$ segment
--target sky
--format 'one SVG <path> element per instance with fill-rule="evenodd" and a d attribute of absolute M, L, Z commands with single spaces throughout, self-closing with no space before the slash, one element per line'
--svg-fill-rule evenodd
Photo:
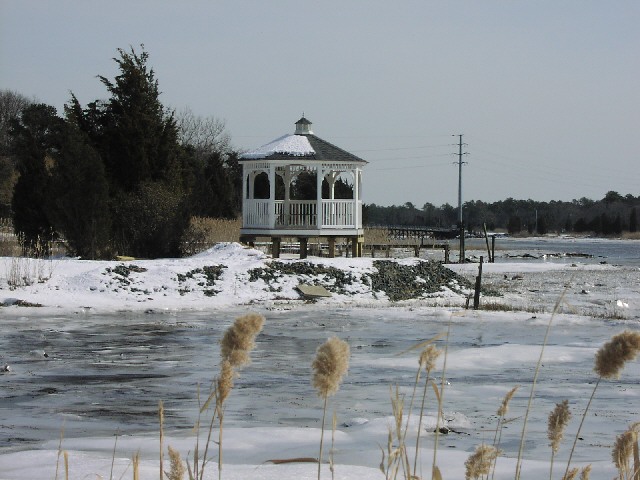
<path fill-rule="evenodd" d="M 159 82 L 163 104 L 179 111 L 187 106 L 198 115 L 224 120 L 234 148 L 249 151 L 295 130 L 294 124 L 304 113 L 316 135 L 369 161 L 363 177 L 363 201 L 380 205 L 458 205 L 458 135 L 463 134 L 462 200 L 493 202 L 508 198 L 542 200 L 602 199 L 609 190 L 640 196 L 640 88 L 640 3 L 634 0 L 600 1 L 403 1 L 362 0 L 310 2 L 274 1 L 178 1 L 0 0 L 0 89 L 10 89 L 61 109 L 73 91 L 83 105 L 109 96 L 97 76 L 116 77 L 116 50 L 145 47 Z"/>

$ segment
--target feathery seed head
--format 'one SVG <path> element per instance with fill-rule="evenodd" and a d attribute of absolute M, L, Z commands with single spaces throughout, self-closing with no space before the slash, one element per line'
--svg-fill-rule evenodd
<path fill-rule="evenodd" d="M 509 403 L 517 390 L 520 386 L 515 386 L 506 394 L 499 409 L 498 408 L 497 415 L 500 417 L 505 417 L 508 411 L 508 407 Z"/>
<path fill-rule="evenodd" d="M 555 408 L 550 414 L 548 418 L 548 437 L 550 441 L 553 452 L 557 452 L 563 437 L 565 429 L 571 417 L 571 413 L 568 404 L 568 400 L 564 400 L 563 402 L 556 404 Z"/>
<path fill-rule="evenodd" d="M 168 480 L 183 480 L 184 476 L 186 472 L 185 468 L 178 451 L 169 446 L 168 451 L 170 459 L 170 471 L 167 475 Z"/>
<path fill-rule="evenodd" d="M 489 475 L 492 463 L 496 458 L 500 452 L 493 446 L 482 444 L 477 447 L 475 451 L 465 462 L 466 473 L 465 478 L 467 480 L 479 478 L 484 475 Z"/>
<path fill-rule="evenodd" d="M 590 474 L 592 469 L 592 465 L 590 464 L 588 465 L 582 469 L 580 479 L 583 480 L 589 480 L 590 478 Z"/>
<path fill-rule="evenodd" d="M 229 360 L 223 360 L 221 367 L 221 371 L 217 381 L 218 397 L 217 395 L 219 405 L 223 405 L 226 399 L 230 393 L 233 387 L 234 379 L 237 375 L 235 371 L 233 366 Z"/>
<path fill-rule="evenodd" d="M 422 351 L 419 360 L 419 365 L 424 368 L 428 372 L 435 368 L 435 362 L 442 352 L 434 344 L 430 344 Z"/>
<path fill-rule="evenodd" d="M 321 397 L 325 398 L 334 394 L 338 391 L 342 378 L 348 370 L 350 350 L 349 345 L 345 342 L 336 337 L 331 337 L 317 349 L 316 356 L 312 364 L 312 367 L 314 371 L 312 383 Z"/>
<path fill-rule="evenodd" d="M 634 428 L 633 424 L 628 430 L 617 436 L 614 445 L 612 452 L 612 459 L 622 478 L 626 478 L 626 474 L 630 471 L 629 462 L 633 454 L 634 445 L 638 438 L 638 433 Z"/>
<path fill-rule="evenodd" d="M 579 468 L 571 468 L 562 478 L 562 480 L 574 480 L 576 479 L 579 472 Z"/>
<path fill-rule="evenodd" d="M 597 351 L 595 359 L 595 365 L 594 369 L 597 374 L 604 378 L 619 378 L 622 370 L 626 362 L 635 359 L 640 352 L 640 333 L 627 330 L 614 336 Z"/>
<path fill-rule="evenodd" d="M 233 325 L 226 330 L 221 342 L 221 355 L 224 360 L 228 360 L 234 368 L 241 368 L 250 363 L 249 353 L 255 348 L 255 338 L 262 329 L 264 321 L 264 317 L 258 314 L 252 313 L 236 319 Z"/>

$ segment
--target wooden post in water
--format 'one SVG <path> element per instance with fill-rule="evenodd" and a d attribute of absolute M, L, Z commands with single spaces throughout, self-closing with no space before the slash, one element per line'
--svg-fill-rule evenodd
<path fill-rule="evenodd" d="M 480 296 L 481 282 L 482 272 L 483 260 L 483 256 L 480 256 L 480 261 L 478 270 L 478 274 L 476 278 L 475 286 L 474 299 L 474 310 L 477 310 L 479 307 Z"/>
<path fill-rule="evenodd" d="M 489 263 L 495 263 L 495 244 L 496 236 L 494 235 L 492 235 L 492 247 L 491 258 L 491 262 Z"/>
<path fill-rule="evenodd" d="M 483 227 L 485 239 L 488 255 L 488 262 L 491 263 L 492 263 L 492 258 L 491 251 L 489 245 L 488 235 L 486 225 L 484 222 Z"/>

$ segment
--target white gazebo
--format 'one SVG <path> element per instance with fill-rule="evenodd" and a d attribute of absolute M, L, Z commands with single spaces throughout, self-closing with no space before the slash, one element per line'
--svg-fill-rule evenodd
<path fill-rule="evenodd" d="M 362 213 L 362 170 L 366 161 L 314 135 L 310 128 L 311 122 L 303 116 L 296 124 L 295 132 L 278 138 L 259 148 L 244 154 L 240 158 L 243 170 L 243 222 L 241 230 L 241 241 L 252 244 L 257 237 L 271 237 L 273 248 L 273 257 L 279 257 L 281 238 L 286 237 L 297 237 L 300 242 L 300 258 L 306 257 L 308 239 L 312 237 L 327 237 L 330 257 L 335 255 L 335 240 L 339 237 L 351 239 L 353 256 L 361 256 L 363 240 Z M 345 194 L 345 185 L 350 186 Z M 336 186 L 342 187 L 338 193 Z"/>

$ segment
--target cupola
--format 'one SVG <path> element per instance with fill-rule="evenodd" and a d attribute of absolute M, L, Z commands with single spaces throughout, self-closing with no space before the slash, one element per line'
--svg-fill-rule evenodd
<path fill-rule="evenodd" d="M 303 116 L 295 123 L 296 127 L 295 134 L 298 135 L 303 135 L 314 134 L 311 130 L 310 125 L 313 123 L 309 121 L 309 120 L 305 118 L 303 113 Z"/>

